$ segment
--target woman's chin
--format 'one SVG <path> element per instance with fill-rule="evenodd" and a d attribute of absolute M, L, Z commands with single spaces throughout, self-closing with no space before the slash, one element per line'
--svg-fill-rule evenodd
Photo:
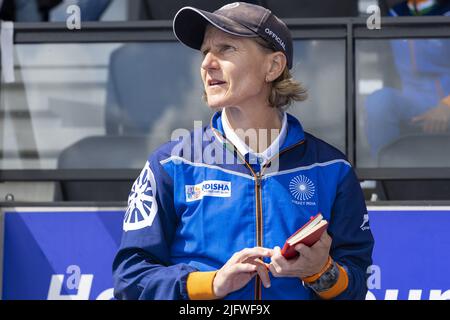
<path fill-rule="evenodd" d="M 223 107 L 218 106 L 214 106 L 208 105 L 209 109 L 210 109 L 214 112 L 219 111 L 223 109 Z"/>
<path fill-rule="evenodd" d="M 212 109 L 219 109 L 225 106 L 226 104 L 224 103 L 226 102 L 221 99 L 208 99 L 208 103 L 207 101 L 208 106 Z"/>

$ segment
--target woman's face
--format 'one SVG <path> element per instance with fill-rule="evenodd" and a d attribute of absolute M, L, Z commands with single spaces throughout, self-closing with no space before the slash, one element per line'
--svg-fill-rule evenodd
<path fill-rule="evenodd" d="M 249 107 L 262 104 L 267 104 L 270 86 L 265 81 L 269 53 L 253 40 L 250 38 L 239 37 L 228 34 L 212 26 L 208 26 L 206 30 L 204 40 L 201 49 L 203 56 L 203 61 L 201 67 L 201 74 L 207 99 L 208 105 L 213 108 L 232 106 Z"/>

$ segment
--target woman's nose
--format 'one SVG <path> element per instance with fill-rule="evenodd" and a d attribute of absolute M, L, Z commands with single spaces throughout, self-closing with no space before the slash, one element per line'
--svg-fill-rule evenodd
<path fill-rule="evenodd" d="M 204 70 L 213 69 L 217 69 L 218 67 L 218 63 L 216 57 L 210 52 L 208 52 L 204 57 L 201 66 Z"/>

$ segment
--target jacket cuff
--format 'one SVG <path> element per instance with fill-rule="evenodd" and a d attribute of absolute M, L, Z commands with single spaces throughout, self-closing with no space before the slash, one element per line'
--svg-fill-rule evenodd
<path fill-rule="evenodd" d="M 213 287 L 213 283 L 215 275 L 216 275 L 217 271 L 203 272 L 196 271 L 189 273 L 186 284 L 187 293 L 190 300 L 208 300 L 217 299 L 214 293 Z"/>
<path fill-rule="evenodd" d="M 346 270 L 337 263 L 336 264 L 339 270 L 339 276 L 337 282 L 330 288 L 324 291 L 318 292 L 317 294 L 323 299 L 331 299 L 338 296 L 340 294 L 347 289 L 349 280 L 348 279 L 348 275 Z"/>

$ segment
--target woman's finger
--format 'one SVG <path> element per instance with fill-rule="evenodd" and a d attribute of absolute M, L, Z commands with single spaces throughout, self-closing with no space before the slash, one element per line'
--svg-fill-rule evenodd
<path fill-rule="evenodd" d="M 253 264 L 243 263 L 233 264 L 229 269 L 231 274 L 232 273 L 247 273 L 256 272 L 258 267 L 257 266 Z"/>
<path fill-rule="evenodd" d="M 261 257 L 269 257 L 271 254 L 271 250 L 266 248 L 260 247 L 256 247 L 252 248 L 247 248 L 239 252 L 236 258 L 238 262 L 245 262 L 249 259 L 251 259 Z"/>
<path fill-rule="evenodd" d="M 271 262 L 269 266 L 269 270 L 271 271 L 274 276 L 281 276 L 284 269 L 287 268 L 287 261 L 281 254 L 281 250 L 278 246 L 273 249 L 273 254 L 271 257 Z"/>
<path fill-rule="evenodd" d="M 270 277 L 267 269 L 265 265 L 260 265 L 257 265 L 257 272 L 265 288 L 269 288 L 271 285 Z"/>
<path fill-rule="evenodd" d="M 276 277 L 280 277 L 281 275 L 281 268 L 277 265 L 274 263 L 270 263 L 269 266 L 269 270 L 275 278 Z"/>
<path fill-rule="evenodd" d="M 275 246 L 273 250 L 273 254 L 271 256 L 271 261 L 276 261 L 276 263 L 282 267 L 285 267 L 287 261 L 281 253 L 281 250 L 279 246 Z"/>
<path fill-rule="evenodd" d="M 320 242 L 324 244 L 326 246 L 330 247 L 332 242 L 332 238 L 331 237 L 328 233 L 327 231 L 324 231 L 322 235 L 321 234 Z"/>
<path fill-rule="evenodd" d="M 313 250 L 309 247 L 303 244 L 299 244 L 295 246 L 295 250 L 299 252 L 300 256 L 305 259 L 310 259 L 311 255 L 312 255 L 311 250 Z"/>

